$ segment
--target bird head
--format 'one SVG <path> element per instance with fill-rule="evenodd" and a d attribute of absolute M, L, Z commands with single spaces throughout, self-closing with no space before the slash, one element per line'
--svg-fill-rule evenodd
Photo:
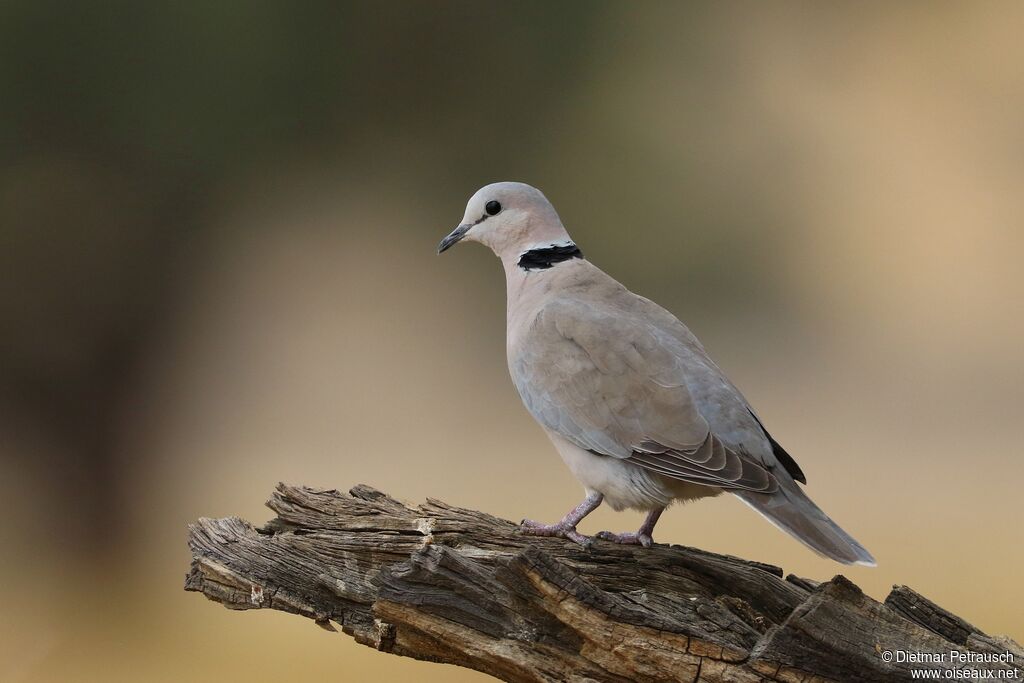
<path fill-rule="evenodd" d="M 569 237 L 554 208 L 544 195 L 534 187 L 519 182 L 501 182 L 488 185 L 477 191 L 469 200 L 462 222 L 442 240 L 438 247 L 438 254 L 442 253 L 461 241 L 475 241 L 487 246 L 502 259 L 515 257 L 538 246 L 570 242 Z"/>

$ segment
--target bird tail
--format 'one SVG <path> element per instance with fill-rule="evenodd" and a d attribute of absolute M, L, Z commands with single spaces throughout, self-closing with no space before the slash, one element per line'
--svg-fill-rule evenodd
<path fill-rule="evenodd" d="M 778 527 L 820 554 L 844 564 L 875 566 L 876 562 L 870 553 L 831 519 L 800 489 L 799 485 L 788 476 L 775 474 L 779 480 L 779 489 L 771 495 L 737 490 L 736 495 L 748 505 Z"/>

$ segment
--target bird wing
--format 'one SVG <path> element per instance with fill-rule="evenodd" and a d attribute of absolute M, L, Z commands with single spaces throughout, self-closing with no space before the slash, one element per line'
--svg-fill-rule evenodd
<path fill-rule="evenodd" d="M 766 466 L 745 453 L 726 446 L 714 433 L 698 408 L 685 381 L 685 367 L 672 336 L 621 307 L 583 299 L 564 297 L 551 300 L 540 308 L 509 367 L 528 411 L 542 424 L 583 449 L 603 455 L 625 459 L 641 467 L 675 479 L 722 488 L 767 493 L 777 490 L 778 482 Z"/>

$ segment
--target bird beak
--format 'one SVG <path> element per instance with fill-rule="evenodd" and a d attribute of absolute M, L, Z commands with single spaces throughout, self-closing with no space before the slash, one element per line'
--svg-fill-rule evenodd
<path fill-rule="evenodd" d="M 456 228 L 444 238 L 443 238 L 438 247 L 438 255 L 449 249 L 463 238 L 472 226 L 471 224 L 462 224 Z"/>

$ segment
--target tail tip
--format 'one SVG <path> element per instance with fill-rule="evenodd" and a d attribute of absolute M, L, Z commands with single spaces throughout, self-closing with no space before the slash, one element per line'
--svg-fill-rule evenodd
<path fill-rule="evenodd" d="M 870 567 L 877 567 L 877 562 L 870 552 L 858 543 L 851 539 L 853 547 L 849 549 L 853 550 L 853 557 L 838 557 L 832 554 L 826 555 L 836 560 L 848 565 Z"/>
<path fill-rule="evenodd" d="M 855 565 L 869 567 L 877 567 L 877 563 L 874 557 L 869 553 L 865 551 L 863 558 L 855 560 L 852 564 Z"/>

